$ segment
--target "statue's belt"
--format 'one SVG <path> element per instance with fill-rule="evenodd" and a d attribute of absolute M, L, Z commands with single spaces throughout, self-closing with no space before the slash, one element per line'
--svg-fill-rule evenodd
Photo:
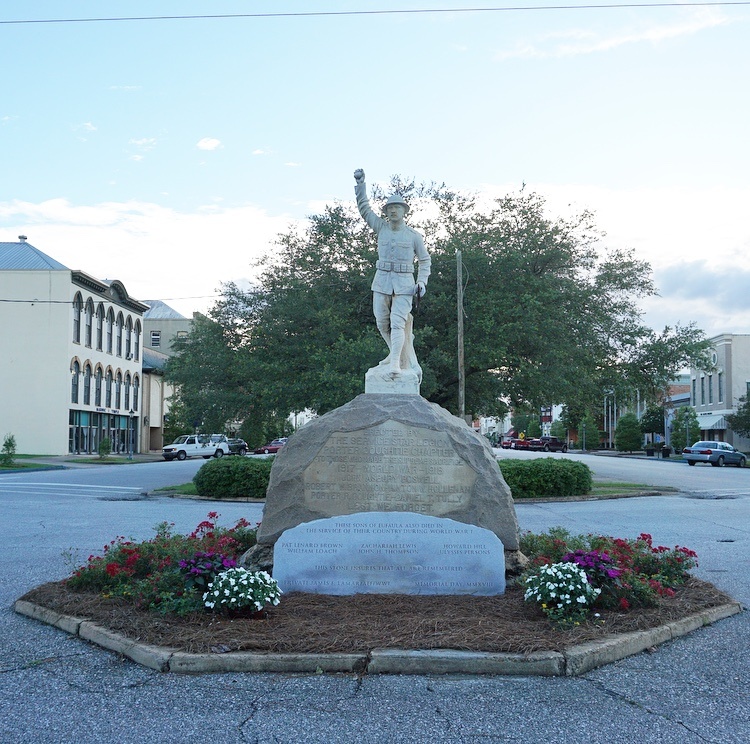
<path fill-rule="evenodd" d="M 376 269 L 386 271 L 391 271 L 399 273 L 413 273 L 414 268 L 413 264 L 378 260 L 376 263 Z"/>

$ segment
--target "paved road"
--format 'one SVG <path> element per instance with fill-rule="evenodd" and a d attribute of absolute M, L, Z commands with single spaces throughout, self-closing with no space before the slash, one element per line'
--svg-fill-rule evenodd
<path fill-rule="evenodd" d="M 390 676 L 360 679 L 345 675 L 220 674 L 195 677 L 158 674 L 12 612 L 11 603 L 29 588 L 69 573 L 62 551 L 75 546 L 84 557 L 118 533 L 144 539 L 159 521 L 173 521 L 179 530 L 190 530 L 215 505 L 163 497 L 141 497 L 140 492 L 165 478 L 184 483 L 188 471 L 168 469 L 201 463 L 155 463 L 118 468 L 82 470 L 0 477 L 4 538 L 0 561 L 0 742 L 201 742 L 210 740 L 233 742 L 518 742 L 658 742 L 688 744 L 750 741 L 750 652 L 750 622 L 746 612 L 661 647 L 654 653 L 638 655 L 574 679 L 413 676 Z M 574 532 L 597 531 L 632 536 L 646 530 L 665 545 L 684 544 L 700 552 L 699 573 L 744 602 L 750 601 L 750 496 L 714 499 L 679 493 L 672 496 L 560 504 L 520 505 L 517 511 L 522 528 L 536 531 L 560 524 Z M 241 516 L 258 519 L 256 505 L 220 504 L 218 509 L 227 523 Z M 729 469 L 706 471 L 705 478 L 730 475 Z M 686 466 L 662 464 L 675 473 Z"/>

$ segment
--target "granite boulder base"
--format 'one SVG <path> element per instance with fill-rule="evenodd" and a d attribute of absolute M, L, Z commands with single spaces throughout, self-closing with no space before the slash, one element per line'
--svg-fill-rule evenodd
<path fill-rule="evenodd" d="M 244 565 L 268 570 L 273 562 L 273 546 L 284 531 L 313 520 L 362 512 L 408 512 L 446 518 L 488 529 L 498 537 L 504 546 L 506 570 L 515 574 L 526 562 L 519 550 L 519 531 L 513 501 L 488 442 L 451 413 L 417 395 L 365 394 L 307 424 L 292 436 L 276 457 L 271 474 L 257 546 L 242 558 Z"/>
<path fill-rule="evenodd" d="M 334 595 L 369 594 L 454 595 L 490 596 L 505 593 L 504 546 L 495 534 L 486 529 L 449 519 L 404 512 L 363 512 L 304 523 L 285 531 L 276 543 L 274 551 L 274 576 L 283 592 L 296 591 Z"/>

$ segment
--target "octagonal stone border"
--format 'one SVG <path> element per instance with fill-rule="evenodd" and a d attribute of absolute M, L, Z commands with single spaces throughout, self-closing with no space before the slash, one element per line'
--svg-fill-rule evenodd
<path fill-rule="evenodd" d="M 523 654 L 460 651 L 447 649 L 428 650 L 375 649 L 368 653 L 354 654 L 339 653 L 321 654 L 251 652 L 231 652 L 224 654 L 199 654 L 182 652 L 176 649 L 143 644 L 83 618 L 61 614 L 43 606 L 23 600 L 17 600 L 13 607 L 17 613 L 45 623 L 125 657 L 145 667 L 162 672 L 195 674 L 249 672 L 302 673 L 409 674 L 419 675 L 434 674 L 542 676 L 578 676 L 599 667 L 641 652 L 743 611 L 740 603 L 732 602 L 714 607 L 652 629 L 610 636 L 600 640 L 573 646 L 561 652 L 552 651 Z"/>

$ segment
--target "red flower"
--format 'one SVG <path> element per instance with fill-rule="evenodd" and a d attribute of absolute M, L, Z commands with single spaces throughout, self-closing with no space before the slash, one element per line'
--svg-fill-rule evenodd
<path fill-rule="evenodd" d="M 619 606 L 621 610 L 628 610 L 630 606 L 629 602 L 626 598 L 622 597 L 619 601 Z"/>

